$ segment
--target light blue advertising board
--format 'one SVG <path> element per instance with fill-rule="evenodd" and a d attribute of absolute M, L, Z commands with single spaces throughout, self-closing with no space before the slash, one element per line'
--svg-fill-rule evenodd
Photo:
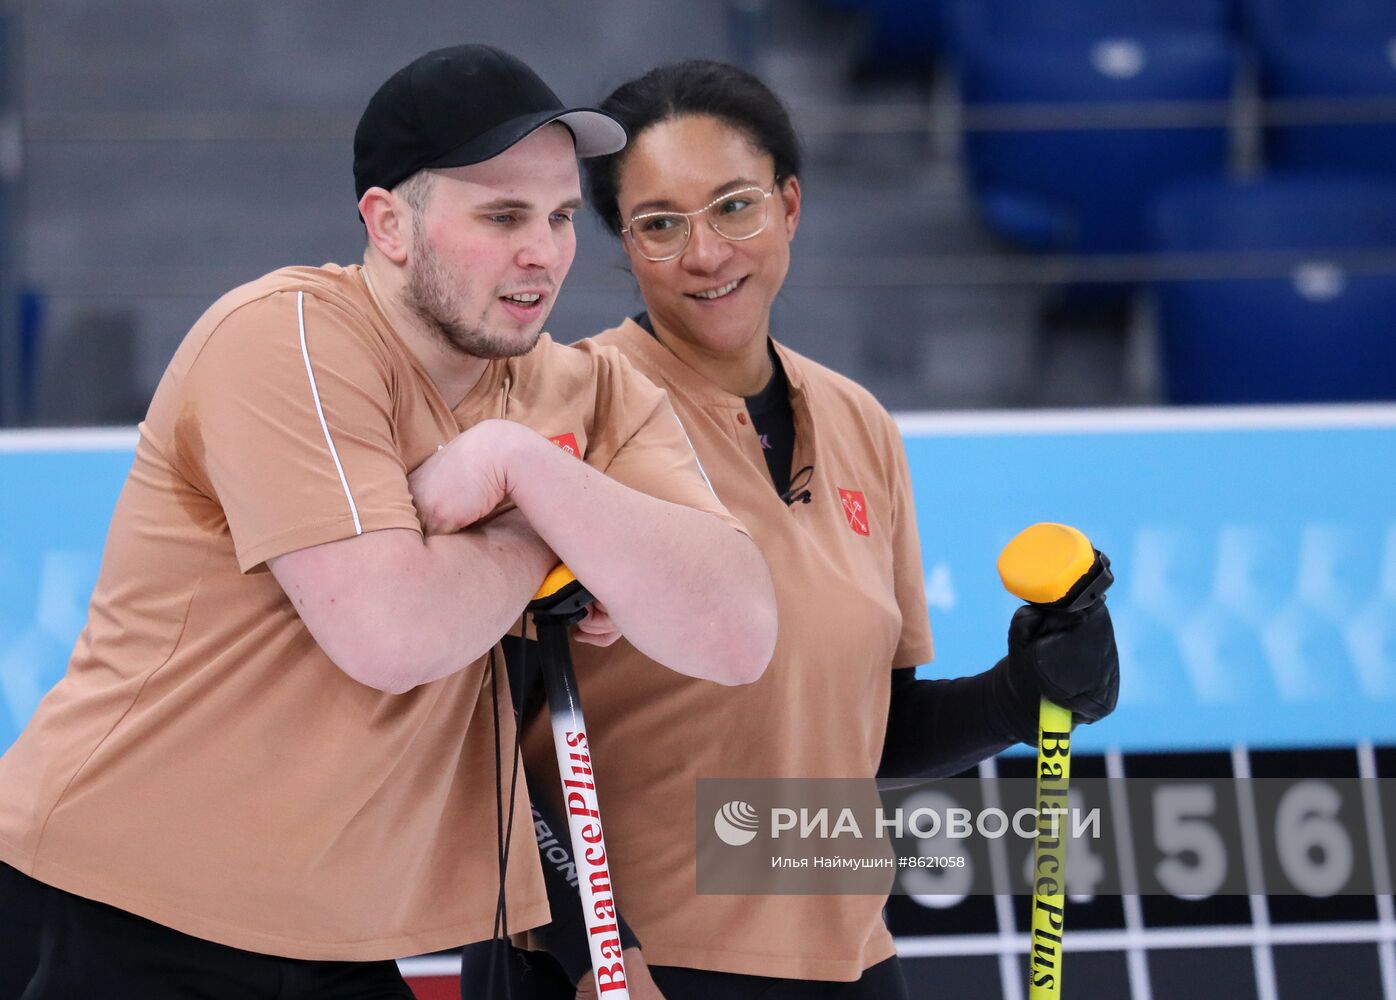
<path fill-rule="evenodd" d="M 1016 602 L 1000 587 L 995 568 L 997 553 L 1018 530 L 1040 520 L 1078 526 L 1111 558 L 1118 582 L 1108 595 L 1123 659 L 1120 707 L 1108 721 L 1078 732 L 1078 750 L 1149 750 L 1396 742 L 1396 407 L 1304 408 L 909 416 L 901 418 L 913 478 L 937 657 L 923 676 L 954 676 L 986 669 L 1004 654 L 1007 625 Z M 0 750 L 10 744 L 48 688 L 58 681 L 84 619 L 112 509 L 130 463 L 135 434 L 124 431 L 0 433 Z"/>

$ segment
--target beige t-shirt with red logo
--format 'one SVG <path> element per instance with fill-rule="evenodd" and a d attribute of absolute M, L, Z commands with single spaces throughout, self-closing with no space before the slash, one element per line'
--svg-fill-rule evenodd
<path fill-rule="evenodd" d="M 610 348 L 559 346 L 546 337 L 525 357 L 492 362 L 465 400 L 451 410 L 373 301 L 359 266 L 280 270 L 224 296 L 198 321 L 177 351 L 142 423 L 133 467 L 115 510 L 88 620 L 65 675 L 0 762 L 0 859 L 50 885 L 130 911 L 186 933 L 242 949 L 303 959 L 374 960 L 445 948 L 491 936 L 497 895 L 495 725 L 485 659 L 398 696 L 363 686 L 336 668 L 317 646 L 264 563 L 279 554 L 377 529 L 419 529 L 406 474 L 463 429 L 489 417 L 512 419 L 560 442 L 593 466 L 646 493 L 730 518 L 707 487 L 666 397 Z M 507 888 L 511 929 L 548 920 L 526 793 L 519 787 Z M 512 709 L 501 676 L 498 740 L 513 746 Z"/>
<path fill-rule="evenodd" d="M 573 644 L 617 899 L 649 963 L 763 976 L 850 981 L 895 952 L 881 915 L 885 896 L 697 895 L 695 855 L 695 787 L 698 778 L 871 778 L 881 759 L 889 705 L 891 669 L 927 663 L 933 655 L 917 529 L 904 450 L 895 423 L 866 389 L 777 344 L 789 382 L 796 434 L 793 471 L 811 465 L 810 502 L 787 505 L 775 491 L 743 398 L 726 393 L 690 369 L 632 320 L 595 338 L 595 344 L 618 347 L 635 367 L 665 389 L 720 500 L 745 524 L 771 567 L 778 601 L 779 637 L 773 660 L 761 679 L 748 687 L 722 687 L 662 670 L 623 640 L 608 649 Z M 556 781 L 548 727 L 535 720 L 526 733 L 525 758 L 534 790 L 540 793 Z"/>

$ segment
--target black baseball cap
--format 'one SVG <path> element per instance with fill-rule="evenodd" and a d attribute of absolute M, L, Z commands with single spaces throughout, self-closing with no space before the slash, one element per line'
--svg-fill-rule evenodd
<path fill-rule="evenodd" d="M 543 125 L 557 121 L 567 126 L 574 138 L 578 157 L 587 157 L 616 152 L 626 144 L 626 131 L 615 118 L 594 108 L 567 108 L 541 78 L 518 58 L 486 45 L 462 45 L 428 52 L 393 74 L 373 95 L 359 121 L 354 138 L 354 173 L 357 198 L 373 186 L 391 189 L 421 169 L 471 165 L 498 155 Z"/>

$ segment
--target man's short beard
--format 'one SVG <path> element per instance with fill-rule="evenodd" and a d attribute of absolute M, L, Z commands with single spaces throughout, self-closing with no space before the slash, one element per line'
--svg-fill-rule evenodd
<path fill-rule="evenodd" d="M 542 323 L 530 338 L 510 338 L 496 334 L 480 326 L 467 326 L 459 316 L 460 311 L 452 300 L 450 280 L 440 258 L 426 240 L 419 240 L 404 292 L 405 303 L 418 317 L 428 329 L 438 334 L 444 344 L 460 352 L 477 358 L 494 359 L 521 356 L 531 350 L 541 335 Z"/>

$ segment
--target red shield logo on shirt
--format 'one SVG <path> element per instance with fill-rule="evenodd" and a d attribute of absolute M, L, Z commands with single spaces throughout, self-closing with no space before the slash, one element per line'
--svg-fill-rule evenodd
<path fill-rule="evenodd" d="M 852 530 L 857 534 L 864 536 L 870 536 L 870 524 L 865 495 L 860 491 L 847 490 L 840 488 L 838 489 L 844 513 Z"/>
<path fill-rule="evenodd" d="M 563 449 L 574 457 L 581 458 L 581 451 L 577 443 L 575 436 L 571 433 L 567 433 L 548 438 L 549 440 Z"/>

